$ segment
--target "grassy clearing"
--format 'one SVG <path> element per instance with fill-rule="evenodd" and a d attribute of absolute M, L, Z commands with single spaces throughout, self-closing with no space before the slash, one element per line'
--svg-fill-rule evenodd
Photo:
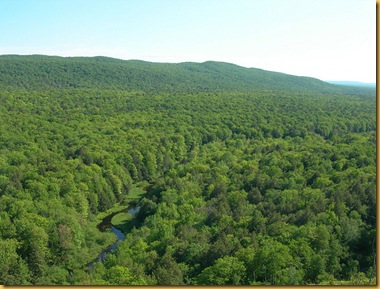
<path fill-rule="evenodd" d="M 136 224 L 136 220 L 132 218 L 132 217 L 129 213 L 125 212 L 123 212 L 114 216 L 111 221 L 112 225 L 117 229 L 122 231 L 125 234 L 129 232 Z"/>
<path fill-rule="evenodd" d="M 114 216 L 111 221 L 112 225 L 116 227 L 117 229 L 120 225 L 121 227 L 126 222 L 132 219 L 132 217 L 129 213 L 125 212 L 123 212 Z"/>
<path fill-rule="evenodd" d="M 135 187 L 131 189 L 129 193 L 126 197 L 126 199 L 137 199 L 141 198 L 141 197 L 145 192 L 145 190 L 139 187 Z"/>
<path fill-rule="evenodd" d="M 106 217 L 107 216 L 115 212 L 121 211 L 125 209 L 130 205 L 128 204 L 124 204 L 116 203 L 114 206 L 106 211 L 99 213 L 96 217 L 97 220 L 100 221 Z"/>
<path fill-rule="evenodd" d="M 111 221 L 113 226 L 117 229 L 121 231 L 125 234 L 132 230 L 133 227 L 137 226 L 138 223 L 136 219 L 131 216 L 130 214 L 126 213 L 123 212 L 123 213 L 118 214 L 113 217 L 112 221 Z"/>

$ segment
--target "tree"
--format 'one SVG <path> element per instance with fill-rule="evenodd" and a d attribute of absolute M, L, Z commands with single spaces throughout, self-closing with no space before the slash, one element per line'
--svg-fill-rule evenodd
<path fill-rule="evenodd" d="M 17 250 L 20 246 L 19 242 L 14 239 L 6 239 L 4 240 L 0 239 L 0 284 L 10 285 L 21 284 L 25 285 L 29 284 L 29 274 L 28 269 L 23 259 L 17 254 Z"/>
<path fill-rule="evenodd" d="M 294 268 L 291 273 L 293 280 L 297 279 L 297 283 L 300 283 L 303 277 L 301 272 L 295 272 L 298 268 L 297 264 L 293 258 L 290 253 L 289 247 L 276 241 L 269 239 L 264 239 L 260 244 L 259 250 L 257 252 L 254 258 L 254 275 L 256 280 L 259 281 L 269 282 L 274 285 L 282 285 L 287 284 L 288 280 L 287 274 L 291 272 L 287 268 Z"/>
<path fill-rule="evenodd" d="M 153 272 L 154 275 L 157 280 L 157 285 L 183 285 L 184 283 L 183 278 L 183 274 L 180 268 L 176 262 L 174 258 L 167 254 L 165 254 L 158 263 L 157 267 Z"/>
<path fill-rule="evenodd" d="M 111 267 L 109 270 L 108 268 L 105 278 L 110 285 L 120 285 L 118 286 L 127 285 L 131 285 L 132 281 L 133 281 L 133 277 L 128 268 L 120 266 L 116 265 L 118 266 Z"/>
<path fill-rule="evenodd" d="M 34 224 L 26 222 L 25 224 L 21 229 L 22 230 L 21 234 L 23 238 L 23 242 L 20 248 L 20 253 L 23 258 L 27 261 L 29 268 L 30 272 L 34 279 L 43 276 L 48 268 L 48 262 L 50 258 L 50 252 L 48 248 L 48 243 L 49 237 L 44 229 Z M 17 223 L 20 224 L 21 220 Z M 22 222 L 25 222 L 23 219 Z"/>
<path fill-rule="evenodd" d="M 241 282 L 245 276 L 246 272 L 246 269 L 243 262 L 239 261 L 237 257 L 226 256 L 217 260 L 212 266 L 205 268 L 197 278 L 197 283 L 201 285 L 241 285 Z"/>

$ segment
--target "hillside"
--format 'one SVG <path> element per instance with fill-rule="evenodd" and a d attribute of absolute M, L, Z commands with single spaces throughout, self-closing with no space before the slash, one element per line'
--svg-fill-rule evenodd
<path fill-rule="evenodd" d="M 104 57 L 67 57 L 69 58 L 36 55 L 30 56 L 2 55 L 0 59 L 0 84 L 4 86 L 29 89 L 66 88 L 87 88 L 153 91 L 267 91 L 278 92 L 286 90 L 301 93 L 331 93 L 343 90 L 342 88 L 313 78 L 295 76 L 253 68 L 246 68 L 227 63 L 210 61 L 202 63 L 196 63 L 188 62 L 175 64 L 167 63 L 156 63 L 134 60 L 121 60 Z"/>

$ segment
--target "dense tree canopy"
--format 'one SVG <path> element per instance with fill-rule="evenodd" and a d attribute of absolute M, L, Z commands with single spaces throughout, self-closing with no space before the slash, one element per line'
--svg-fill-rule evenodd
<path fill-rule="evenodd" d="M 376 100 L 373 90 L 338 87 L 318 81 L 211 62 L 200 64 L 161 65 L 141 62 L 126 62 L 104 58 L 84 59 L 2 56 L 0 63 L 0 284 L 166 285 L 193 284 L 226 285 L 375 284 L 376 188 Z M 137 187 L 145 191 L 136 219 L 125 232 L 126 238 L 113 253 L 90 269 L 86 265 L 116 238 L 111 232 L 101 232 L 96 228 L 99 214 L 119 205 L 126 204 Z M 260 85 L 248 81 L 266 78 Z M 183 71 L 191 71 L 191 76 L 186 83 L 181 81 L 189 75 Z"/>

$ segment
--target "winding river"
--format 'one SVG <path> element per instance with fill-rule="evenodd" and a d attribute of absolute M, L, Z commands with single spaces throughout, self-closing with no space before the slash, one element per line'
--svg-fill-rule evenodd
<path fill-rule="evenodd" d="M 126 209 L 116 212 L 113 213 L 109 215 L 102 219 L 101 223 L 98 224 L 97 227 L 101 232 L 105 232 L 106 230 L 110 228 L 117 238 L 115 242 L 104 249 L 101 252 L 94 260 L 87 264 L 87 266 L 91 271 L 93 268 L 95 263 L 100 262 L 104 262 L 106 258 L 107 254 L 116 249 L 119 242 L 123 241 L 125 238 L 125 234 L 121 231 L 117 229 L 113 226 L 112 225 L 111 221 L 114 216 L 118 214 L 126 211 L 134 218 L 135 216 L 139 211 L 141 207 L 139 205 L 140 202 L 135 205 L 136 206 L 131 206 Z"/>

